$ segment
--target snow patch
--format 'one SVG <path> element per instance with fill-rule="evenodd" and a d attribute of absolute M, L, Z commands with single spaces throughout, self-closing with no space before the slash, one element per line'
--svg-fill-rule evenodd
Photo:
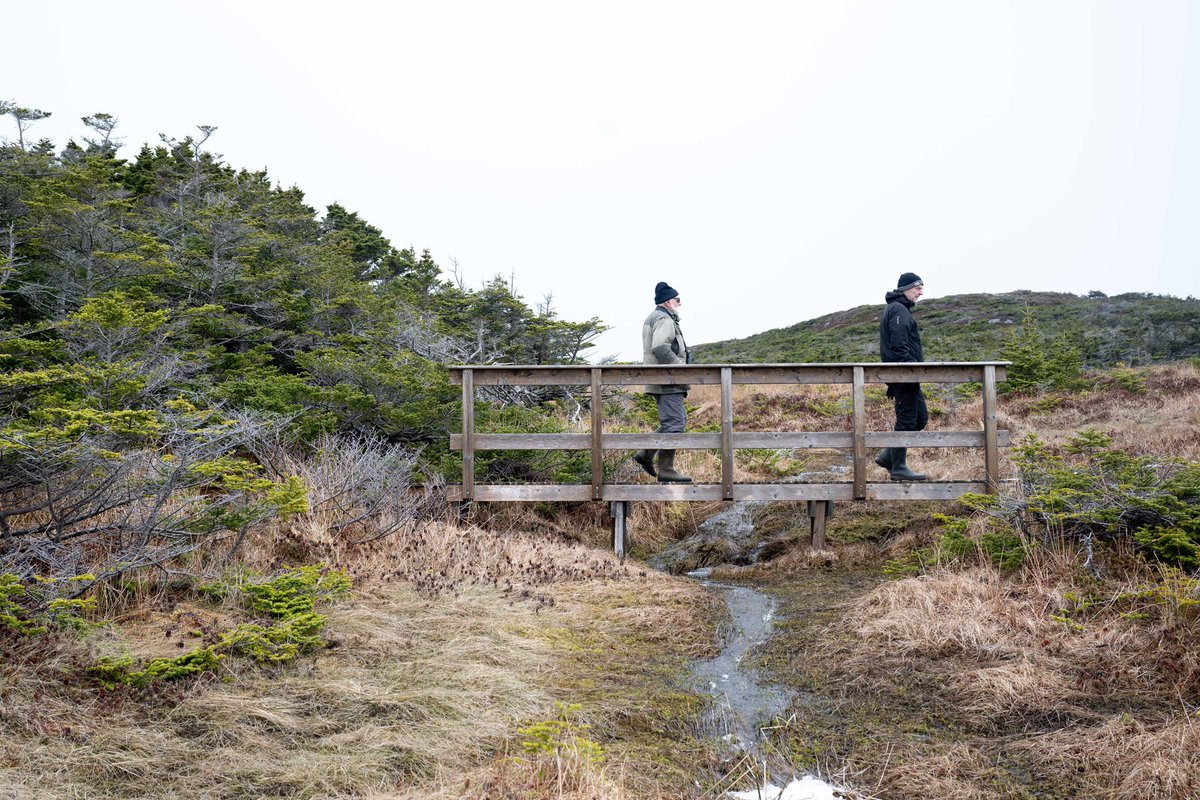
<path fill-rule="evenodd" d="M 725 797 L 734 800 L 839 800 L 844 796 L 843 791 L 813 776 L 807 775 L 799 779 L 794 780 L 785 787 L 779 787 L 769 783 L 757 789 L 727 792 Z"/>

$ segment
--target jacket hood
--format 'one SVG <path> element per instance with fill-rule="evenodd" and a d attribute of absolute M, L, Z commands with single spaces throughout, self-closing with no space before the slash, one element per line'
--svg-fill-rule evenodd
<path fill-rule="evenodd" d="M 914 305 L 914 303 L 906 297 L 903 291 L 897 290 L 890 290 L 885 296 L 885 302 L 888 303 L 899 301 L 907 307 L 911 309 Z"/>

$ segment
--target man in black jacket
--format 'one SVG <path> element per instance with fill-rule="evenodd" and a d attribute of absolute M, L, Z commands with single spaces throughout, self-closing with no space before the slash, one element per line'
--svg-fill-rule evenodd
<path fill-rule="evenodd" d="M 905 273 L 900 276 L 896 290 L 888 292 L 885 297 L 887 304 L 880 323 L 880 354 L 882 362 L 920 362 L 924 360 L 919 332 L 911 310 L 923 293 L 923 280 L 914 273 Z M 919 383 L 888 383 L 887 396 L 894 400 L 896 419 L 894 431 L 919 431 L 926 427 L 928 420 L 927 405 Z M 894 447 L 883 450 L 875 459 L 875 463 L 889 471 L 892 481 L 921 481 L 926 479 L 926 475 L 915 473 L 906 464 L 907 449 Z"/>

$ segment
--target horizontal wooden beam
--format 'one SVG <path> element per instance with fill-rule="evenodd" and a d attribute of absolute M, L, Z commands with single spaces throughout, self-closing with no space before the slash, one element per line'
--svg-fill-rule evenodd
<path fill-rule="evenodd" d="M 918 447 L 922 448 L 961 447 L 983 448 L 986 443 L 985 431 L 927 431 L 916 432 L 904 431 L 870 432 L 865 434 L 866 446 L 871 447 Z M 1010 431 L 1000 429 L 997 433 L 997 444 L 1001 447 L 1010 447 Z"/>
<path fill-rule="evenodd" d="M 896 482 L 867 484 L 867 500 L 948 500 L 957 498 L 968 493 L 987 493 L 988 485 L 986 481 L 926 481 L 922 482 Z"/>
<path fill-rule="evenodd" d="M 588 484 L 520 484 L 504 485 L 475 483 L 472 498 L 477 501 L 518 502 L 556 501 L 561 502 L 581 502 L 593 500 L 592 486 Z M 723 499 L 722 484 L 651 484 L 606 484 L 601 487 L 602 501 L 719 501 Z M 849 501 L 853 499 L 853 484 L 849 482 L 832 483 L 756 484 L 734 484 L 732 500 L 788 501 L 821 500 Z M 910 482 L 866 483 L 866 495 L 868 500 L 950 500 L 967 493 L 984 493 L 987 486 L 986 481 Z M 461 485 L 449 485 L 445 487 L 447 501 L 456 502 L 464 499 Z"/>
<path fill-rule="evenodd" d="M 810 449 L 814 448 L 829 449 L 849 448 L 853 446 L 853 438 L 850 432 L 744 432 L 734 431 L 732 435 L 734 449 Z"/>
<path fill-rule="evenodd" d="M 475 483 L 472 488 L 473 494 L 471 499 L 478 501 L 506 501 L 524 502 L 553 501 L 560 502 L 591 501 L 593 497 L 592 485 L 554 484 L 499 485 Z M 462 487 L 457 485 L 445 485 L 447 502 L 457 502 L 466 499 L 463 495 Z"/>
<path fill-rule="evenodd" d="M 953 383 L 982 382 L 985 366 L 995 366 L 997 380 L 1005 380 L 1007 362 L 926 362 L 903 364 L 869 362 L 832 364 L 644 365 L 563 366 L 559 365 L 455 365 L 448 367 L 452 383 L 461 384 L 463 372 L 470 369 L 476 386 L 501 385 L 591 385 L 592 369 L 599 369 L 601 386 L 633 386 L 645 384 L 667 384 L 720 385 L 722 368 L 730 368 L 733 384 L 851 384 L 855 367 L 863 367 L 867 383 L 908 382 Z"/>
<path fill-rule="evenodd" d="M 848 432 L 734 432 L 732 436 L 734 449 L 847 449 L 853 447 L 853 436 Z M 720 433 L 605 433 L 601 435 L 602 447 L 607 450 L 664 449 L 721 449 Z M 474 450 L 589 450 L 593 442 L 589 433 L 527 434 L 478 434 L 474 436 Z M 867 447 L 984 447 L 984 431 L 931 431 L 909 432 L 883 431 L 865 433 Z M 463 448 L 462 434 L 450 434 L 450 449 L 457 451 Z M 1004 447 L 1009 446 L 1009 432 L 1001 429 L 998 433 L 998 445 Z"/>

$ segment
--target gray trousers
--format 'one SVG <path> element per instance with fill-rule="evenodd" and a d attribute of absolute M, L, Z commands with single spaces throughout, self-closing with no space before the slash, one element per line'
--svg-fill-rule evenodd
<path fill-rule="evenodd" d="M 655 395 L 660 423 L 659 432 L 670 433 L 681 433 L 685 431 L 686 421 L 685 394 L 680 393 Z"/>

